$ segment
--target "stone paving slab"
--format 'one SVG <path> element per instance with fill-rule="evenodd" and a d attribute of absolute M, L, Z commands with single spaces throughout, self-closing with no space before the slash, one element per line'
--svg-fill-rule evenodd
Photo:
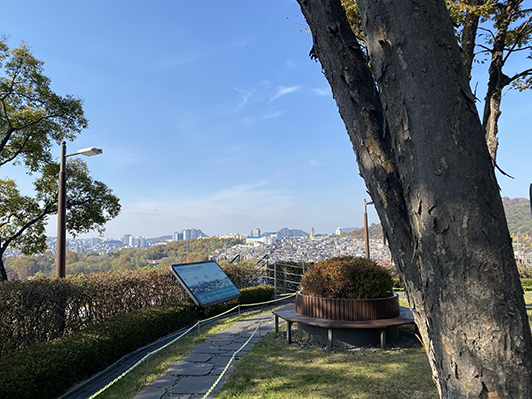
<path fill-rule="evenodd" d="M 216 354 L 225 353 L 228 351 L 222 350 L 218 347 L 213 346 L 211 343 L 205 342 L 203 342 L 199 344 L 190 352 L 193 353 L 199 353 Z"/>
<path fill-rule="evenodd" d="M 148 387 L 139 392 L 133 399 L 161 399 L 164 394 L 165 394 L 166 390 L 163 388 Z"/>
<path fill-rule="evenodd" d="M 191 362 L 204 363 L 208 361 L 208 360 L 212 358 L 212 354 L 208 353 L 190 353 L 182 358 L 182 361 Z"/>
<path fill-rule="evenodd" d="M 231 361 L 232 357 L 233 356 L 216 356 L 212 358 L 210 362 L 212 365 L 219 366 L 224 366 L 224 367 Z M 234 361 L 235 365 L 238 361 L 238 356 L 235 356 Z"/>
<path fill-rule="evenodd" d="M 271 312 L 269 316 L 252 318 L 237 322 L 225 330 L 210 337 L 198 345 L 187 355 L 183 359 L 169 367 L 166 373 L 140 392 L 134 399 L 201 399 L 216 381 L 229 363 L 228 369 L 208 398 L 214 398 L 215 393 L 220 390 L 232 370 L 234 365 L 245 352 L 252 348 L 253 344 L 273 328 L 273 324 Z M 243 346 L 255 331 L 259 323 L 267 320 L 272 320 L 257 330 L 256 335 L 243 348 Z M 242 349 L 236 355 L 233 362 L 232 357 L 238 349 Z"/>
<path fill-rule="evenodd" d="M 159 388 L 166 388 L 173 385 L 177 380 L 178 379 L 176 376 L 168 375 L 163 375 L 154 381 L 150 383 L 150 387 Z"/>
<path fill-rule="evenodd" d="M 209 374 L 212 370 L 214 366 L 214 363 L 209 364 L 186 362 L 180 361 L 169 367 L 166 372 L 167 375 L 193 376 L 205 376 Z"/>
<path fill-rule="evenodd" d="M 175 394 L 190 394 L 201 393 L 205 394 L 211 387 L 215 383 L 218 378 L 217 376 L 210 376 L 206 377 L 190 377 L 184 378 L 178 381 L 170 391 L 170 393 Z M 221 380 L 219 384 L 220 386 L 223 382 Z"/>

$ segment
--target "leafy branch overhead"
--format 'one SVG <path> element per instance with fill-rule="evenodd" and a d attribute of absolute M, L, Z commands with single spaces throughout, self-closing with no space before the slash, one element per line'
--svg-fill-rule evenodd
<path fill-rule="evenodd" d="M 82 100 L 69 95 L 63 97 L 53 92 L 50 87 L 50 79 L 43 74 L 44 62 L 35 58 L 26 44 L 22 42 L 18 47 L 10 49 L 5 38 L 1 38 L 0 46 L 0 167 L 9 164 L 24 168 L 29 175 L 35 175 L 33 195 L 25 195 L 20 192 L 14 180 L 0 175 L 0 281 L 7 279 L 1 255 L 10 247 L 19 249 L 26 255 L 42 252 L 46 249 L 45 229 L 49 215 L 57 213 L 57 198 L 59 165 L 53 162 L 52 148 L 63 141 L 75 139 L 87 125 L 82 106 Z M 67 162 L 67 230 L 74 235 L 95 229 L 102 234 L 106 222 L 117 216 L 120 211 L 119 200 L 105 184 L 92 178 L 85 163 L 77 158 Z"/>
<path fill-rule="evenodd" d="M 532 63 L 526 68 L 508 73 L 508 62 L 512 56 L 525 55 L 528 60 L 532 59 L 532 9 L 524 8 L 524 0 L 508 0 L 504 1 L 486 0 L 447 0 L 446 4 L 455 29 L 455 35 L 461 50 L 462 59 L 470 78 L 474 64 L 480 65 L 488 63 L 488 79 L 484 101 L 484 108 L 482 118 L 484 131 L 489 150 L 494 164 L 498 147 L 498 120 L 501 114 L 501 102 L 504 88 L 511 88 L 523 91 L 532 88 Z M 363 49 L 365 44 L 361 19 L 356 0 L 341 0 L 351 27 Z"/>
<path fill-rule="evenodd" d="M 0 80 L 0 166 L 10 163 L 23 164 L 30 172 L 35 172 L 52 161 L 51 148 L 54 143 L 58 144 L 64 140 L 72 140 L 88 125 L 82 109 L 82 101 L 70 95 L 62 97 L 53 92 L 50 87 L 50 79 L 42 74 L 44 62 L 36 59 L 24 42 L 19 47 L 9 50 L 4 39 L 0 48 L 0 59 L 3 64 L 3 75 Z"/>

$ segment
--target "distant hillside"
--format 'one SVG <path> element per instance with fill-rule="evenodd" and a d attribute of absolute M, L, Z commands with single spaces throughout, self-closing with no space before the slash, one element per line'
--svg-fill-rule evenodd
<path fill-rule="evenodd" d="M 511 199 L 507 197 L 503 197 L 503 203 L 509 228 L 514 244 L 524 244 L 524 249 L 529 251 L 532 250 L 532 218 L 531 214 L 530 201 L 524 198 L 519 198 Z M 518 249 L 523 249 L 521 245 Z"/>
<path fill-rule="evenodd" d="M 302 237 L 307 236 L 310 234 L 298 229 L 289 229 L 285 227 L 277 232 L 282 235 L 284 237 Z"/>
<path fill-rule="evenodd" d="M 371 224 L 369 227 L 369 233 L 370 239 L 382 239 L 383 235 L 382 228 L 380 224 Z M 363 240 L 364 238 L 364 228 L 358 228 L 349 233 L 346 233 L 346 235 L 355 239 L 359 239 Z"/>
<path fill-rule="evenodd" d="M 503 197 L 503 203 L 511 235 L 520 234 L 527 234 L 530 236 L 532 232 L 532 221 L 530 203 L 529 199 L 519 198 L 511 199 L 507 197 Z"/>
<path fill-rule="evenodd" d="M 503 203 L 510 233 L 513 236 L 514 242 L 524 243 L 529 250 L 532 249 L 532 218 L 530 204 L 530 200 L 523 198 L 519 198 L 511 199 L 507 197 L 503 197 Z M 380 224 L 372 224 L 369 229 L 370 238 L 375 239 L 382 239 L 382 230 Z M 364 228 L 359 228 L 346 235 L 359 239 L 364 239 Z"/>

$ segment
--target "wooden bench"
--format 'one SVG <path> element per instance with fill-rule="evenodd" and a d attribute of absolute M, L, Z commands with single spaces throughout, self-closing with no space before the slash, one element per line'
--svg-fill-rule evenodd
<path fill-rule="evenodd" d="M 333 335 L 334 329 L 376 329 L 380 330 L 380 340 L 382 349 L 386 349 L 386 327 L 414 324 L 414 319 L 410 310 L 404 307 L 400 307 L 400 315 L 394 318 L 374 320 L 358 321 L 346 321 L 316 318 L 302 315 L 295 311 L 295 304 L 290 304 L 273 311 L 275 318 L 275 330 L 277 334 L 279 330 L 279 317 L 287 322 L 287 341 L 290 345 L 292 338 L 292 334 L 291 327 L 292 323 L 296 323 L 305 324 L 311 326 L 324 328 L 328 330 L 327 339 L 327 350 L 332 351 Z"/>

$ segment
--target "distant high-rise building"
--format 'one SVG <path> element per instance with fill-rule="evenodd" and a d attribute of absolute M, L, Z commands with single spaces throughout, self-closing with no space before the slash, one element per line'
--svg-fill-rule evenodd
<path fill-rule="evenodd" d="M 131 236 L 130 234 L 124 234 L 123 238 L 122 239 L 122 244 L 128 246 L 130 244 L 130 240 Z"/>
<path fill-rule="evenodd" d="M 191 230 L 189 229 L 185 229 L 187 230 L 183 230 L 183 240 L 190 240 L 191 238 Z"/>
<path fill-rule="evenodd" d="M 255 237 L 259 237 L 261 236 L 261 232 L 260 228 L 256 228 L 251 231 L 251 236 Z"/>
<path fill-rule="evenodd" d="M 146 239 L 143 237 L 139 237 L 139 247 L 144 248 L 148 247 Z"/>
<path fill-rule="evenodd" d="M 315 237 L 315 232 L 313 226 L 311 231 L 310 238 L 312 241 Z"/>
<path fill-rule="evenodd" d="M 131 236 L 129 238 L 129 246 L 133 248 L 138 248 L 139 246 L 139 237 L 135 237 Z"/>

